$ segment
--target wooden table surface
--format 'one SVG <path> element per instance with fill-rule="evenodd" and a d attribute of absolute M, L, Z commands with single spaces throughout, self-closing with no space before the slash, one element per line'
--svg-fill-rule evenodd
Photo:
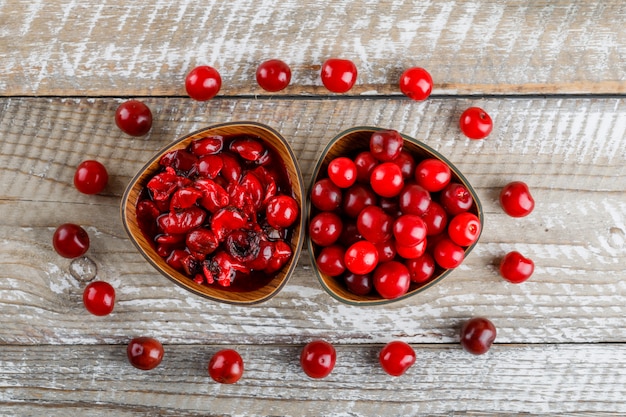
<path fill-rule="evenodd" d="M 425 415 L 445 416 L 548 415 L 623 416 L 626 412 L 626 4 L 621 0 L 583 1 L 484 1 L 236 0 L 232 1 L 0 0 L 0 405 L 0 415 L 116 416 L 285 415 L 392 416 Z M 184 291 L 154 271 L 130 243 L 119 217 L 120 198 L 128 182 L 152 154 L 181 135 L 215 123 L 244 120 L 262 122 L 280 131 L 293 147 L 308 185 L 315 161 L 328 141 L 341 130 L 362 124 L 392 128 L 417 138 L 445 155 L 464 172 L 484 203 L 484 234 L 466 262 L 436 287 L 395 305 L 362 308 L 339 303 L 324 292 L 313 272 L 308 253 L 303 251 L 295 274 L 277 297 L 257 306 L 237 307 L 208 301 Z M 335 344 L 338 353 L 337 366 L 326 380 L 312 380 L 302 373 L 297 360 L 303 344 L 319 337 Z M 498 330 L 496 343 L 487 355 L 473 356 L 460 349 L 458 331 L 464 320 L 479 315 L 491 318 Z M 114 110 L 126 98 L 140 98 L 153 110 L 154 124 L 148 136 L 133 139 L 114 125 Z M 321 62 L 333 56 L 352 59 L 359 69 L 358 84 L 346 95 L 329 94 L 318 79 Z M 72 261 L 57 256 L 50 241 L 56 226 L 67 221 L 83 225 L 92 239 L 87 257 Z M 205 367 L 212 353 L 223 347 L 235 347 L 245 359 L 245 375 L 236 385 L 218 385 L 209 378 Z M 205 63 L 221 72 L 224 84 L 217 98 L 200 104 L 185 96 L 184 77 L 192 67 Z M 528 182 L 537 203 L 533 214 L 520 220 L 506 216 L 496 200 L 502 186 L 513 179 Z M 144 373 L 128 365 L 125 351 L 130 338 L 143 335 L 156 337 L 165 345 L 165 357 L 160 367 Z M 414 346 L 418 362 L 400 378 L 387 377 L 377 364 L 378 350 L 390 340 L 403 340 Z M 100 196 L 78 194 L 72 182 L 75 167 L 84 159 L 97 159 L 108 167 L 111 182 Z M 264 93 L 253 78 L 258 63 L 271 58 L 285 59 L 294 71 L 291 86 L 278 94 Z M 117 305 L 109 317 L 87 314 L 81 302 L 83 288 L 92 279 L 106 280 L 117 289 Z M 423 103 L 409 100 L 398 91 L 398 75 L 411 65 L 427 68 L 435 80 L 433 95 Z M 458 115 L 471 104 L 483 107 L 494 118 L 494 132 L 484 141 L 469 141 L 458 130 Z M 511 249 L 525 253 L 536 262 L 535 275 L 519 286 L 499 278 L 496 262 Z"/>

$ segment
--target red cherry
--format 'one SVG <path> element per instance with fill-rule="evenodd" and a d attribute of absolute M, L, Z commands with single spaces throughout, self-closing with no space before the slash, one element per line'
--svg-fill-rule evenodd
<path fill-rule="evenodd" d="M 299 209 L 298 204 L 294 198 L 286 195 L 280 195 L 270 198 L 266 207 L 266 217 L 269 225 L 277 229 L 283 228 L 287 228 L 294 224 L 299 215 Z"/>
<path fill-rule="evenodd" d="M 391 261 L 378 265 L 373 274 L 373 282 L 376 290 L 384 299 L 395 299 L 407 293 L 411 281 L 409 272 L 405 265 L 396 261 Z"/>
<path fill-rule="evenodd" d="M 420 216 L 425 214 L 429 208 L 431 203 L 431 195 L 429 191 L 419 185 L 413 183 L 405 185 L 398 196 L 399 209 L 402 213 L 407 214 L 418 215 Z"/>
<path fill-rule="evenodd" d="M 104 316 L 109 314 L 114 310 L 115 294 L 115 290 L 109 283 L 101 281 L 95 281 L 87 285 L 83 293 L 83 303 L 86 309 L 92 314 L 99 316 Z"/>
<path fill-rule="evenodd" d="M 142 102 L 137 100 L 128 100 L 118 106 L 115 115 L 115 122 L 119 129 L 131 136 L 142 136 L 148 133 L 152 125 L 152 114 L 148 106 Z"/>
<path fill-rule="evenodd" d="M 460 129 L 469 139 L 483 139 L 491 133 L 493 126 L 492 118 L 482 109 L 478 107 L 470 107 L 463 112 L 460 118 Z"/>
<path fill-rule="evenodd" d="M 427 241 L 425 239 L 414 245 L 404 245 L 396 244 L 395 247 L 397 253 L 400 257 L 408 260 L 420 257 L 424 254 L 427 246 Z"/>
<path fill-rule="evenodd" d="M 500 204 L 505 212 L 512 217 L 525 217 L 533 211 L 535 204 L 534 200 L 526 183 L 519 181 L 515 181 L 506 185 L 501 191 L 499 198 Z"/>
<path fill-rule="evenodd" d="M 423 160 L 417 164 L 415 171 L 415 181 L 425 189 L 431 192 L 436 192 L 440 191 L 447 186 L 451 179 L 451 171 L 448 165 L 439 159 L 431 158 Z"/>
<path fill-rule="evenodd" d="M 365 183 L 369 185 L 369 181 L 371 176 L 371 172 L 378 163 L 378 161 L 374 157 L 371 152 L 365 151 L 360 153 L 355 157 L 354 162 L 356 166 L 357 170 L 357 181 L 361 183 Z"/>
<path fill-rule="evenodd" d="M 409 246 L 413 246 L 423 241 L 426 237 L 426 226 L 421 217 L 411 214 L 405 214 L 396 219 L 393 225 L 392 231 L 398 245 Z"/>
<path fill-rule="evenodd" d="M 431 255 L 426 251 L 422 256 L 412 259 L 407 260 L 405 265 L 409 271 L 412 282 L 419 283 L 423 283 L 427 281 L 433 274 L 435 270 L 435 262 Z"/>
<path fill-rule="evenodd" d="M 322 66 L 321 73 L 321 79 L 323 84 L 329 91 L 337 93 L 344 93 L 350 90 L 357 80 L 357 68 L 353 62 L 345 59 L 332 58 L 325 61 Z"/>
<path fill-rule="evenodd" d="M 390 261 L 394 259 L 397 253 L 396 248 L 395 242 L 392 239 L 377 243 L 375 245 L 378 253 L 378 261 L 381 263 Z"/>
<path fill-rule="evenodd" d="M 316 182 L 312 188 L 311 193 L 311 203 L 318 209 L 322 211 L 333 211 L 340 206 L 342 199 L 341 189 L 334 184 L 329 178 L 325 178 Z"/>
<path fill-rule="evenodd" d="M 379 353 L 379 362 L 383 370 L 389 375 L 397 377 L 402 375 L 416 362 L 416 354 L 412 347 L 403 341 L 392 341 L 385 346 Z"/>
<path fill-rule="evenodd" d="M 186 91 L 191 98 L 198 101 L 206 101 L 214 97 L 220 90 L 222 81 L 219 72 L 214 68 L 210 66 L 198 66 L 191 71 L 186 77 L 185 84 Z"/>
<path fill-rule="evenodd" d="M 332 246 L 323 247 L 316 260 L 317 267 L 321 273 L 331 276 L 338 276 L 344 273 L 346 268 L 344 259 L 345 257 L 345 249 L 339 245 L 330 245 Z"/>
<path fill-rule="evenodd" d="M 93 160 L 87 160 L 80 163 L 77 168 L 74 177 L 74 185 L 81 193 L 88 194 L 97 194 L 103 191 L 107 184 L 108 180 L 108 174 L 106 168 L 100 162 Z"/>
<path fill-rule="evenodd" d="M 437 235 L 441 233 L 445 230 L 448 223 L 448 217 L 446 212 L 441 205 L 434 201 L 431 201 L 428 210 L 422 215 L 422 219 L 423 219 L 427 227 L 427 235 L 432 236 Z"/>
<path fill-rule="evenodd" d="M 370 140 L 370 152 L 378 161 L 391 161 L 397 158 L 402 150 L 404 141 L 400 133 L 394 130 L 382 130 L 372 133 Z"/>
<path fill-rule="evenodd" d="M 377 199 L 376 195 L 371 189 L 371 188 L 359 183 L 356 183 L 346 190 L 342 198 L 342 209 L 344 214 L 355 219 L 365 207 L 372 205 L 376 205 Z"/>
<path fill-rule="evenodd" d="M 289 65 L 282 61 L 277 59 L 272 59 L 264 62 L 259 65 L 256 71 L 256 79 L 258 84 L 265 90 L 269 92 L 276 92 L 285 88 L 289 85 L 291 78 L 291 71 Z"/>
<path fill-rule="evenodd" d="M 344 276 L 344 281 L 349 291 L 354 294 L 363 296 L 371 293 L 373 286 L 372 278 L 370 274 L 360 275 L 362 274 L 355 274 L 351 272 L 347 272 Z"/>
<path fill-rule="evenodd" d="M 433 81 L 431 76 L 425 69 L 418 67 L 413 67 L 404 71 L 400 78 L 400 82 L 399 83 L 401 92 L 412 100 L 420 101 L 428 98 L 432 91 L 433 85 Z"/>
<path fill-rule="evenodd" d="M 357 219 L 356 225 L 360 235 L 367 240 L 375 244 L 389 240 L 392 235 L 392 230 L 393 222 L 392 218 L 379 207 L 375 206 L 367 206 L 362 210 Z"/>
<path fill-rule="evenodd" d="M 480 355 L 486 353 L 490 348 L 496 337 L 496 328 L 490 320 L 482 317 L 476 317 L 465 322 L 462 327 L 460 334 L 460 342 L 464 350 L 475 355 Z"/>
<path fill-rule="evenodd" d="M 455 243 L 447 237 L 443 237 L 435 245 L 433 249 L 433 257 L 438 265 L 442 267 L 442 268 L 451 269 L 458 267 L 464 259 L 465 253 L 463 248 Z"/>
<path fill-rule="evenodd" d="M 440 203 L 447 213 L 451 215 L 455 215 L 469 210 L 473 204 L 473 199 L 467 188 L 462 184 L 454 182 L 450 182 L 441 192 L 440 199 Z"/>
<path fill-rule="evenodd" d="M 315 340 L 305 345 L 300 356 L 300 363 L 303 370 L 309 377 L 317 379 L 325 378 L 327 376 L 332 372 L 336 362 L 336 352 L 333 346 L 328 342 L 321 340 Z"/>
<path fill-rule="evenodd" d="M 363 275 L 372 272 L 378 264 L 378 252 L 376 246 L 370 242 L 363 240 L 352 244 L 346 251 L 344 257 L 344 262 L 347 269 L 353 273 Z"/>
<path fill-rule="evenodd" d="M 534 273 L 534 262 L 530 259 L 525 257 L 520 253 L 516 251 L 513 251 L 506 254 L 501 261 L 499 269 L 502 277 L 509 282 L 517 284 L 526 281 Z"/>
<path fill-rule="evenodd" d="M 59 226 L 55 231 L 53 235 L 53 246 L 56 252 L 61 256 L 67 258 L 76 258 L 85 254 L 89 248 L 90 242 L 89 236 L 83 228 L 75 224 L 67 223 Z"/>
<path fill-rule="evenodd" d="M 330 162 L 328 166 L 328 176 L 334 184 L 341 188 L 347 188 L 353 185 L 356 181 L 357 170 L 354 161 L 346 157 L 337 157 Z"/>
<path fill-rule="evenodd" d="M 156 339 L 148 337 L 138 337 L 131 340 L 127 347 L 127 356 L 130 364 L 136 368 L 143 370 L 151 370 L 158 366 L 162 361 L 164 354 L 164 350 L 162 344 Z"/>
<path fill-rule="evenodd" d="M 477 216 L 472 213 L 466 212 L 457 215 L 451 219 L 448 225 L 448 234 L 451 240 L 458 245 L 463 246 L 469 246 L 477 241 L 481 232 L 481 226 L 480 221 Z"/>
<path fill-rule="evenodd" d="M 244 371 L 244 365 L 243 360 L 239 353 L 232 349 L 222 349 L 214 354 L 211 358 L 208 365 L 208 372 L 211 378 L 218 383 L 227 384 L 233 384 L 240 380 Z"/>
<path fill-rule="evenodd" d="M 374 168 L 371 173 L 370 182 L 371 186 L 375 193 L 383 197 L 395 197 L 400 193 L 404 185 L 404 180 L 402 174 L 402 172 L 398 166 L 392 162 L 384 162 Z"/>
<path fill-rule="evenodd" d="M 343 223 L 341 219 L 337 214 L 330 212 L 321 212 L 312 218 L 309 225 L 309 237 L 314 243 L 320 246 L 328 246 L 336 242 L 342 233 Z"/>
<path fill-rule="evenodd" d="M 415 159 L 410 153 L 403 149 L 399 154 L 393 161 L 397 165 L 400 167 L 403 177 L 405 181 L 413 177 L 415 173 L 416 165 Z"/>

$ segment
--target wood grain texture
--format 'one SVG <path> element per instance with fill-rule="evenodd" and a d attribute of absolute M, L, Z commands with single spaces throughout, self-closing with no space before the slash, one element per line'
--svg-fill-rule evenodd
<path fill-rule="evenodd" d="M 0 361 L 0 414 L 15 415 L 26 408 L 32 415 L 65 416 L 70 417 L 83 415 L 152 416 L 302 416 L 325 415 L 352 416 L 382 415 L 389 416 L 425 415 L 434 416 L 540 415 L 547 416 L 617 416 L 625 414 L 626 350 L 623 344 L 575 345 L 497 345 L 485 356 L 473 357 L 456 346 L 413 345 L 419 362 L 404 375 L 397 378 L 386 375 L 378 365 L 377 357 L 382 345 L 371 344 L 338 346 L 337 363 L 333 373 L 323 380 L 312 380 L 301 371 L 298 360 L 302 346 L 292 345 L 233 345 L 243 357 L 245 370 L 242 379 L 235 385 L 219 385 L 209 378 L 206 367 L 211 355 L 226 345 L 166 345 L 164 359 L 160 366 L 149 372 L 140 371 L 128 365 L 124 345 L 68 346 L 41 346 L 36 348 L 17 346 L 4 347 Z"/>
<path fill-rule="evenodd" d="M 126 137 L 114 126 L 113 115 L 119 99 L 47 99 L 11 98 L 0 100 L 0 185 L 3 214 L 0 218 L 0 319 L 4 327 L 0 340 L 4 344 L 119 344 L 137 332 L 153 334 L 166 343 L 301 343 L 312 337 L 322 337 L 339 344 L 380 343 L 398 337 L 413 343 L 454 343 L 462 320 L 475 315 L 487 315 L 497 324 L 499 343 L 578 343 L 623 342 L 626 338 L 623 318 L 625 313 L 626 209 L 624 166 L 626 159 L 626 102 L 621 99 L 446 99 L 415 103 L 402 99 L 338 100 L 251 100 L 219 99 L 204 104 L 185 99 L 146 99 L 156 118 L 151 134 L 143 138 Z M 327 142 L 340 131 L 359 124 L 393 127 L 428 144 L 454 162 L 474 186 L 483 204 L 485 223 L 484 235 L 464 265 L 435 287 L 414 298 L 390 306 L 363 309 L 338 303 L 323 291 L 313 275 L 306 250 L 293 277 L 278 296 L 256 307 L 234 307 L 207 301 L 181 290 L 153 270 L 134 249 L 121 226 L 119 207 L 121 194 L 133 175 L 158 150 L 178 137 L 214 122 L 245 120 L 261 121 L 275 128 L 292 144 L 307 184 L 315 162 Z M 84 225 L 92 237 L 88 264 L 75 264 L 55 254 L 50 244 L 53 228 L 67 220 Z M 92 276 L 111 282 L 118 290 L 117 310 L 104 320 L 86 315 L 80 302 L 83 288 Z M 538 204 L 528 218 L 514 219 L 504 215 L 496 200 L 500 187 L 512 179 L 528 182 Z M 71 182 L 76 165 L 86 158 L 96 158 L 107 166 L 112 180 L 102 196 L 87 196 L 75 191 Z M 488 110 L 498 126 L 487 141 L 471 141 L 462 137 L 455 122 L 462 109 L 476 103 Z M 533 278 L 522 286 L 509 285 L 499 278 L 495 264 L 508 250 L 520 250 L 535 260 L 537 267 Z"/>
<path fill-rule="evenodd" d="M 184 77 L 193 66 L 207 64 L 215 66 L 223 76 L 222 96 L 266 94 L 255 84 L 254 75 L 259 62 L 277 57 L 288 62 L 293 70 L 292 84 L 283 94 L 296 95 L 327 94 L 319 79 L 319 69 L 324 60 L 333 56 L 349 58 L 356 63 L 360 73 L 357 85 L 349 94 L 399 94 L 397 84 L 402 70 L 415 65 L 427 68 L 434 75 L 436 94 L 533 94 L 588 93 L 621 94 L 626 93 L 626 47 L 622 40 L 626 37 L 626 6 L 622 0 L 529 2 L 521 0 L 467 2 L 459 0 L 408 2 L 343 0 L 339 1 L 287 0 L 282 2 L 249 0 L 197 2 L 186 0 L 174 3 L 167 0 L 148 2 L 131 2 L 115 0 L 87 3 L 74 0 L 34 1 L 2 0 L 0 7 L 0 95 L 184 96 Z"/>

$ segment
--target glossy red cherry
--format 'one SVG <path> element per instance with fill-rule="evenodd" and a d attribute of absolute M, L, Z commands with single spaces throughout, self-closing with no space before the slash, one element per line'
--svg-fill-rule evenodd
<path fill-rule="evenodd" d="M 410 275 L 408 270 L 404 264 L 396 261 L 391 261 L 378 265 L 373 274 L 373 282 L 376 290 L 384 299 L 394 299 L 406 294 L 410 286 Z"/>
<path fill-rule="evenodd" d="M 344 157 L 337 157 L 330 162 L 328 166 L 328 176 L 334 184 L 341 188 L 347 188 L 353 185 L 356 181 L 357 175 L 357 171 L 355 163 L 350 158 Z"/>
<path fill-rule="evenodd" d="M 341 205 L 342 199 L 342 194 L 341 189 L 334 184 L 329 178 L 325 178 L 316 182 L 313 186 L 311 192 L 311 203 L 318 209 L 322 211 L 334 211 Z"/>
<path fill-rule="evenodd" d="M 420 257 L 425 253 L 427 247 L 427 243 L 426 238 L 418 243 L 413 245 L 402 245 L 396 243 L 395 248 L 398 256 L 407 260 L 408 260 Z"/>
<path fill-rule="evenodd" d="M 239 381 L 243 374 L 244 370 L 244 366 L 243 359 L 237 351 L 232 349 L 222 349 L 214 354 L 211 358 L 208 365 L 208 372 L 211 378 L 218 383 L 227 384 L 233 384 Z"/>
<path fill-rule="evenodd" d="M 397 377 L 402 375 L 416 362 L 416 354 L 412 347 L 408 344 L 402 341 L 392 341 L 385 346 L 379 353 L 379 362 L 383 370 L 389 375 Z"/>
<path fill-rule="evenodd" d="M 400 167 L 392 162 L 383 162 L 375 167 L 372 171 L 370 179 L 370 184 L 375 193 L 383 197 L 395 197 L 400 193 L 404 185 L 404 179 Z"/>
<path fill-rule="evenodd" d="M 272 59 L 264 62 L 259 65 L 256 71 L 256 79 L 258 84 L 265 90 L 269 92 L 276 92 L 285 88 L 289 85 L 291 78 L 291 71 L 289 65 L 284 62 L 284 61 L 276 59 Z"/>
<path fill-rule="evenodd" d="M 89 248 L 90 242 L 89 236 L 83 228 L 75 224 L 67 223 L 59 226 L 55 231 L 53 235 L 53 246 L 56 252 L 61 256 L 67 258 L 76 258 L 85 254 Z"/>
<path fill-rule="evenodd" d="M 479 107 L 470 107 L 463 112 L 460 117 L 460 129 L 468 138 L 477 140 L 478 139 L 483 139 L 489 135 L 493 128 L 493 122 L 489 114 Z"/>
<path fill-rule="evenodd" d="M 357 219 L 356 226 L 360 235 L 367 240 L 375 244 L 389 240 L 392 236 L 393 219 L 379 207 L 375 206 L 367 206 L 362 210 Z"/>
<path fill-rule="evenodd" d="M 483 317 L 477 317 L 468 320 L 463 325 L 460 334 L 460 342 L 464 350 L 475 355 L 480 355 L 486 353 L 492 345 L 496 337 L 496 329 L 491 321 Z"/>
<path fill-rule="evenodd" d="M 438 265 L 442 267 L 442 268 L 451 269 L 458 267 L 463 262 L 465 254 L 464 249 L 445 236 L 439 240 L 435 245 L 433 249 L 433 257 Z"/>
<path fill-rule="evenodd" d="M 186 76 L 185 87 L 188 95 L 193 99 L 199 101 L 206 101 L 214 97 L 220 90 L 222 82 L 219 72 L 214 67 L 203 65 L 205 66 L 199 66 L 191 70 L 191 72 Z"/>
<path fill-rule="evenodd" d="M 499 268 L 502 278 L 512 283 L 518 284 L 523 282 L 530 278 L 534 271 L 534 262 L 517 251 L 513 251 L 506 254 L 501 261 Z"/>
<path fill-rule="evenodd" d="M 379 162 L 374 157 L 371 152 L 367 151 L 362 151 L 353 159 L 357 169 L 357 181 L 361 183 L 369 184 L 371 173 L 374 168 Z"/>
<path fill-rule="evenodd" d="M 378 161 L 391 161 L 397 158 L 402 150 L 404 141 L 400 133 L 395 130 L 379 130 L 381 131 L 376 131 L 371 135 L 370 142 L 370 152 Z"/>
<path fill-rule="evenodd" d="M 88 194 L 97 194 L 103 191 L 108 182 L 108 173 L 104 165 L 97 161 L 93 160 L 87 160 L 80 163 L 77 168 L 74 177 L 74 185 L 81 193 Z"/>
<path fill-rule="evenodd" d="M 346 250 L 344 257 L 344 262 L 347 269 L 353 273 L 363 275 L 372 272 L 378 264 L 378 252 L 376 246 L 370 242 L 363 240 L 353 244 L 348 248 Z"/>
<path fill-rule="evenodd" d="M 338 276 L 344 273 L 346 269 L 345 264 L 345 248 L 339 245 L 330 245 L 332 246 L 323 247 L 316 259 L 316 263 L 318 268 L 321 273 L 331 276 Z"/>
<path fill-rule="evenodd" d="M 409 246 L 413 246 L 423 241 L 426 237 L 427 230 L 424 222 L 421 217 L 413 214 L 405 214 L 396 219 L 393 225 L 392 231 L 398 245 Z"/>
<path fill-rule="evenodd" d="M 427 235 L 432 236 L 437 235 L 441 233 L 445 230 L 448 223 L 448 216 L 446 212 L 441 205 L 434 201 L 431 201 L 428 210 L 422 215 L 422 219 L 423 219 L 427 227 Z"/>
<path fill-rule="evenodd" d="M 277 229 L 283 228 L 287 228 L 294 224 L 299 215 L 299 209 L 298 204 L 294 198 L 286 195 L 280 195 L 270 198 L 266 207 L 266 217 L 269 225 Z"/>
<path fill-rule="evenodd" d="M 533 211 L 535 203 L 527 184 L 521 181 L 514 181 L 504 186 L 501 191 L 499 196 L 500 204 L 504 211 L 511 217 L 525 217 Z"/>
<path fill-rule="evenodd" d="M 431 75 L 425 69 L 418 67 L 413 67 L 404 71 L 400 78 L 399 86 L 402 93 L 413 100 L 419 101 L 427 99 L 432 92 L 433 82 Z"/>
<path fill-rule="evenodd" d="M 447 186 L 451 179 L 451 171 L 448 165 L 439 159 L 431 158 L 423 160 L 417 164 L 415 171 L 415 181 L 422 187 L 431 192 L 436 192 L 440 191 Z"/>
<path fill-rule="evenodd" d="M 407 151 L 403 149 L 399 154 L 393 161 L 397 165 L 400 167 L 403 177 L 405 181 L 413 178 L 415 174 L 416 164 L 414 157 Z"/>
<path fill-rule="evenodd" d="M 83 303 L 88 312 L 97 316 L 104 316 L 109 314 L 114 310 L 115 296 L 115 290 L 109 283 L 102 281 L 95 281 L 87 285 L 83 293 Z"/>
<path fill-rule="evenodd" d="M 376 205 L 377 199 L 376 194 L 372 191 L 370 187 L 365 186 L 364 184 L 356 183 L 346 190 L 342 198 L 342 206 L 343 214 L 353 218 L 356 218 L 365 207 L 372 205 Z"/>
<path fill-rule="evenodd" d="M 357 68 L 353 62 L 345 59 L 332 58 L 325 61 L 322 66 L 321 73 L 321 79 L 323 84 L 329 91 L 337 93 L 344 93 L 350 90 L 357 80 Z"/>
<path fill-rule="evenodd" d="M 339 238 L 342 232 L 343 227 L 343 223 L 341 219 L 337 214 L 330 212 L 320 212 L 311 219 L 309 226 L 309 237 L 314 243 L 320 246 L 328 246 L 336 242 Z"/>
<path fill-rule="evenodd" d="M 148 337 L 138 337 L 131 340 L 127 347 L 127 356 L 130 364 L 136 368 L 143 370 L 151 370 L 158 366 L 162 361 L 164 354 L 164 350 L 162 344 L 156 339 Z"/>
<path fill-rule="evenodd" d="M 462 184 L 454 182 L 450 182 L 441 192 L 440 199 L 440 203 L 447 213 L 453 216 L 462 212 L 468 211 L 473 206 L 473 199 L 467 188 Z"/>
<path fill-rule="evenodd" d="M 311 378 L 319 379 L 327 377 L 332 371 L 336 362 L 336 352 L 334 347 L 328 342 L 321 340 L 317 340 L 307 343 L 301 352 L 300 359 L 300 363 L 303 371 Z"/>
<path fill-rule="evenodd" d="M 435 262 L 431 255 L 426 251 L 422 256 L 412 259 L 407 260 L 405 265 L 409 271 L 412 282 L 419 283 L 423 283 L 429 280 L 432 276 L 435 270 Z"/>
<path fill-rule="evenodd" d="M 390 261 L 394 259 L 397 253 L 396 248 L 395 242 L 391 239 L 383 242 L 376 243 L 375 246 L 378 252 L 378 261 L 381 263 Z"/>
<path fill-rule="evenodd" d="M 451 240 L 458 245 L 463 246 L 469 246 L 477 241 L 481 232 L 481 223 L 477 216 L 469 212 L 463 212 L 453 217 L 448 224 L 448 234 Z"/>
<path fill-rule="evenodd" d="M 152 114 L 148 106 L 142 102 L 137 100 L 129 100 L 119 105 L 115 114 L 115 122 L 119 129 L 131 136 L 142 136 L 148 133 L 152 125 Z"/>
<path fill-rule="evenodd" d="M 347 272 L 344 276 L 344 281 L 348 290 L 352 293 L 356 295 L 367 295 L 371 293 L 373 288 L 373 284 L 371 274 L 367 274 L 363 275 L 359 274 L 355 274 L 351 272 Z"/>
<path fill-rule="evenodd" d="M 398 196 L 398 200 L 399 208 L 402 213 L 422 216 L 426 213 L 430 206 L 432 200 L 430 192 L 418 184 L 411 183 L 404 186 L 403 188 Z"/>

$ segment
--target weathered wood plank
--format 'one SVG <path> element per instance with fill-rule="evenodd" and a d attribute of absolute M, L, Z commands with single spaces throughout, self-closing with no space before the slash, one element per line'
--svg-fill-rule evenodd
<path fill-rule="evenodd" d="M 625 37 L 626 6 L 621 0 L 528 2 L 521 0 L 464 2 L 459 0 L 410 2 L 345 0 L 339 1 L 288 0 L 280 3 L 246 0 L 200 3 L 187 0 L 175 3 L 169 1 L 131 2 L 108 0 L 97 2 L 4 0 L 0 5 L 0 95 L 22 95 L 184 95 L 184 75 L 196 65 L 209 64 L 217 67 L 223 77 L 222 95 L 263 94 L 253 78 L 257 65 L 265 59 L 280 58 L 292 65 L 293 79 L 285 94 L 326 94 L 319 79 L 320 64 L 327 58 L 337 56 L 352 59 L 360 70 L 358 84 L 350 94 L 398 94 L 397 82 L 404 69 L 416 65 L 428 68 L 434 76 L 436 94 L 477 94 L 626 93 L 626 78 L 623 63 L 626 58 Z"/>
<path fill-rule="evenodd" d="M 623 342 L 626 338 L 623 320 L 625 311 L 626 209 L 624 166 L 626 159 L 626 101 L 619 99 L 482 100 L 448 99 L 414 103 L 403 100 L 217 100 L 202 105 L 186 99 L 147 99 L 155 114 L 155 124 L 148 138 L 129 138 L 114 127 L 113 115 L 118 99 L 9 99 L 0 100 L 0 201 L 4 210 L 0 220 L 0 319 L 4 327 L 0 340 L 6 344 L 68 344 L 119 343 L 137 331 L 154 333 L 166 343 L 300 343 L 311 337 L 324 337 L 339 343 L 378 343 L 396 336 L 418 344 L 456 342 L 459 324 L 471 315 L 487 315 L 498 325 L 500 343 Z M 295 274 L 281 294 L 261 306 L 241 308 L 212 303 L 183 292 L 151 269 L 126 238 L 119 219 L 119 200 L 126 183 L 152 153 L 176 137 L 211 123 L 244 119 L 264 122 L 281 131 L 294 147 L 306 178 L 326 142 L 340 130 L 360 124 L 391 126 L 424 141 L 447 156 L 465 172 L 483 201 L 487 221 L 481 241 L 464 265 L 439 286 L 398 305 L 366 309 L 369 319 L 363 322 L 363 308 L 341 305 L 325 294 L 313 276 L 306 251 Z M 89 265 L 76 265 L 55 255 L 49 240 L 56 225 L 68 221 L 84 224 L 92 237 Z M 95 264 L 98 277 L 116 285 L 119 300 L 115 313 L 105 319 L 85 315 L 80 297 Z M 534 214 L 522 220 L 504 216 L 496 201 L 500 186 L 516 178 L 530 183 L 537 202 Z M 110 170 L 111 184 L 102 196 L 82 196 L 71 186 L 74 167 L 85 158 L 99 158 Z M 493 135 L 483 141 L 469 141 L 461 136 L 455 123 L 461 111 L 470 104 L 482 104 L 497 122 Z M 529 254 L 538 266 L 533 280 L 517 287 L 498 278 L 495 262 L 513 248 Z"/>
<path fill-rule="evenodd" d="M 419 360 L 404 376 L 395 378 L 386 375 L 378 365 L 377 354 L 382 345 L 337 346 L 337 366 L 325 380 L 311 380 L 301 371 L 298 361 L 300 345 L 234 345 L 244 359 L 245 374 L 238 383 L 230 386 L 215 383 L 207 376 L 206 365 L 211 355 L 225 345 L 166 345 L 164 361 L 158 368 L 148 372 L 135 370 L 126 362 L 124 345 L 72 346 L 41 346 L 37 347 L 3 346 L 0 361 L 0 413 L 8 415 L 61 415 L 69 417 L 87 414 L 101 416 L 114 414 L 121 416 L 157 415 L 198 416 L 321 415 L 370 416 L 382 415 L 405 416 L 409 415 L 458 416 L 537 415 L 619 416 L 625 414 L 626 350 L 624 345 L 495 345 L 487 355 L 475 358 L 455 346 L 414 345 Z"/>

